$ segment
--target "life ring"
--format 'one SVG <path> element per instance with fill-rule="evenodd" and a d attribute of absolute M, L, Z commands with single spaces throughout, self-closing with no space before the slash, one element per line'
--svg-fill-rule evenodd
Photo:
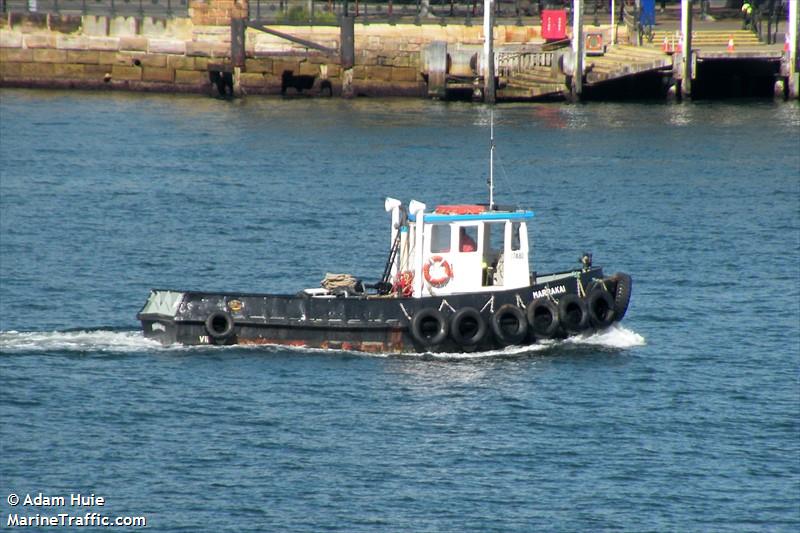
<path fill-rule="evenodd" d="M 528 325 L 526 317 L 522 310 L 514 304 L 503 304 L 492 316 L 491 325 L 496 338 L 501 345 L 506 346 L 519 344 L 525 339 L 528 329 Z"/>
<path fill-rule="evenodd" d="M 614 319 L 618 321 L 622 319 L 625 315 L 630 301 L 632 286 L 632 280 L 629 275 L 622 273 L 618 273 L 612 276 L 612 280 L 616 280 L 614 303 Z"/>
<path fill-rule="evenodd" d="M 232 335 L 234 328 L 234 320 L 230 313 L 223 311 L 216 311 L 209 315 L 205 322 L 205 329 L 212 338 L 218 341 L 224 340 Z"/>
<path fill-rule="evenodd" d="M 411 320 L 410 326 L 411 334 L 415 341 L 427 348 L 435 347 L 443 342 L 446 338 L 448 334 L 448 323 L 441 311 L 431 308 L 425 308 L 416 313 Z"/>
<path fill-rule="evenodd" d="M 609 327 L 613 323 L 615 314 L 614 305 L 614 300 L 608 291 L 599 286 L 590 291 L 586 301 L 590 322 L 596 328 L 601 329 Z"/>
<path fill-rule="evenodd" d="M 463 347 L 473 347 L 483 340 L 487 331 L 487 326 L 479 311 L 472 307 L 465 307 L 457 311 L 452 317 L 450 323 L 450 336 L 456 343 Z"/>
<path fill-rule="evenodd" d="M 555 337 L 558 332 L 560 324 L 558 314 L 558 307 L 553 301 L 546 297 L 542 297 L 531 302 L 526 309 L 526 316 L 529 326 L 536 337 L 549 339 Z"/>
<path fill-rule="evenodd" d="M 566 294 L 560 298 L 558 305 L 558 312 L 559 320 L 563 328 L 569 333 L 578 333 L 588 328 L 589 324 L 588 310 L 585 302 L 575 294 Z"/>
<path fill-rule="evenodd" d="M 425 265 L 423 269 L 424 278 L 432 287 L 440 288 L 446 285 L 453 276 L 452 268 L 448 261 L 441 256 L 435 255 L 430 257 L 429 261 Z M 431 267 L 435 267 L 442 270 L 442 275 L 435 277 L 431 277 Z"/>

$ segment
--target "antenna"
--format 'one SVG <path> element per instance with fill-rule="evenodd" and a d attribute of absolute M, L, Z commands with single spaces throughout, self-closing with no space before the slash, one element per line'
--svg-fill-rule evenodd
<path fill-rule="evenodd" d="M 490 211 L 494 209 L 493 192 L 493 163 L 495 146 L 494 139 L 493 116 L 493 109 L 490 112 L 490 161 L 489 178 L 488 182 L 489 186 L 489 209 Z"/>

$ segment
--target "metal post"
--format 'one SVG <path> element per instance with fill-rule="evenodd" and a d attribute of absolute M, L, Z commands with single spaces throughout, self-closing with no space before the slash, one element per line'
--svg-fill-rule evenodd
<path fill-rule="evenodd" d="M 582 87 L 584 64 L 583 56 L 584 44 L 582 14 L 582 6 L 583 0 L 573 0 L 573 32 L 572 51 L 574 59 L 573 63 L 574 67 L 572 78 L 572 98 L 579 101 L 582 91 Z"/>
<path fill-rule="evenodd" d="M 484 67 L 483 71 L 484 79 L 484 103 L 495 104 L 495 99 L 494 57 L 493 42 L 493 35 L 494 17 L 493 0 L 484 0 Z"/>
<path fill-rule="evenodd" d="M 798 56 L 798 2 L 793 1 L 789 3 L 788 25 L 789 43 L 789 97 L 792 99 L 800 99 L 800 75 L 797 68 Z"/>
<path fill-rule="evenodd" d="M 495 145 L 494 138 L 493 115 L 493 110 L 490 113 L 490 161 L 489 178 L 488 182 L 489 186 L 489 207 L 490 211 L 494 209 L 494 205 L 493 186 L 494 182 L 493 175 L 493 168 Z"/>
<path fill-rule="evenodd" d="M 681 13 L 681 27 L 683 43 L 682 54 L 682 74 L 681 93 L 682 97 L 691 97 L 692 69 L 692 0 L 682 0 Z"/>

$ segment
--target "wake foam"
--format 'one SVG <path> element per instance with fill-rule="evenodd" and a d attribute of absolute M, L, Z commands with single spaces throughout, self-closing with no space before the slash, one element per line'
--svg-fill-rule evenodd
<path fill-rule="evenodd" d="M 162 347 L 159 342 L 144 338 L 142 331 L 88 330 L 80 331 L 27 332 L 7 331 L 0 332 L 0 353 L 30 353 L 59 351 L 76 352 L 91 352 L 126 353 L 151 351 Z"/>
<path fill-rule="evenodd" d="M 562 340 L 544 340 L 528 346 L 511 346 L 501 350 L 467 353 L 427 353 L 423 356 L 439 359 L 469 359 L 499 357 L 508 357 L 521 356 L 545 352 L 557 351 L 560 346 L 579 346 L 596 347 L 615 350 L 623 350 L 646 345 L 644 337 L 616 323 L 607 329 L 591 333 L 587 333 L 575 336 Z"/>
<path fill-rule="evenodd" d="M 624 327 L 617 322 L 609 328 L 589 334 L 580 335 L 566 339 L 563 343 L 572 344 L 605 347 L 615 349 L 626 349 L 643 346 L 646 344 L 644 337 L 631 330 Z"/>
<path fill-rule="evenodd" d="M 244 346 L 240 345 L 226 346 L 188 346 L 176 345 L 164 347 L 158 342 L 144 337 L 141 331 L 135 330 L 128 331 L 106 330 L 92 330 L 40 332 L 26 332 L 8 331 L 0 332 L 0 352 L 5 354 L 54 352 L 59 351 L 88 353 L 127 353 L 165 351 L 252 350 L 268 351 L 272 352 L 287 350 L 295 352 L 316 353 L 344 352 L 367 356 L 386 357 L 394 354 L 365 354 L 361 352 L 349 352 L 342 350 L 328 350 L 299 347 L 256 345 Z M 414 357 L 418 356 L 439 359 L 467 359 L 520 356 L 555 350 L 562 346 L 586 346 L 617 350 L 628 349 L 646 345 L 644 337 L 618 324 L 614 324 L 610 328 L 589 334 L 580 335 L 563 340 L 542 341 L 530 346 L 513 346 L 505 349 L 480 352 L 405 354 L 400 355 Z"/>

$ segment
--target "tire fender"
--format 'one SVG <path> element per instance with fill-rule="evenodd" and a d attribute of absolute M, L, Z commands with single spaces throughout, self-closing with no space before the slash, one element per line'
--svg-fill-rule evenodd
<path fill-rule="evenodd" d="M 410 327 L 411 334 L 415 341 L 428 348 L 436 346 L 440 344 L 447 338 L 448 332 L 448 323 L 441 311 L 431 308 L 425 308 L 416 313 L 411 320 Z"/>
<path fill-rule="evenodd" d="M 627 311 L 630 300 L 632 288 L 632 279 L 628 274 L 622 273 L 618 273 L 611 277 L 616 281 L 616 287 L 614 293 L 614 309 L 615 315 L 614 320 L 619 321 L 624 317 Z"/>
<path fill-rule="evenodd" d="M 561 325 L 567 332 L 572 334 L 579 333 L 589 327 L 589 321 L 588 310 L 585 302 L 575 294 L 566 294 L 560 298 L 558 305 L 558 314 Z"/>
<path fill-rule="evenodd" d="M 535 300 L 528 304 L 526 308 L 526 317 L 530 328 L 534 335 L 539 338 L 552 338 L 557 335 L 560 327 L 558 308 L 555 302 L 546 297 L 542 297 Z"/>
<path fill-rule="evenodd" d="M 615 316 L 614 299 L 608 291 L 599 286 L 589 292 L 586 301 L 590 322 L 595 328 L 602 329 L 609 327 L 613 323 Z"/>
<path fill-rule="evenodd" d="M 505 346 L 521 344 L 527 336 L 528 324 L 525 314 L 520 308 L 512 304 L 504 304 L 493 313 L 491 321 L 492 329 L 496 338 L 501 345 Z"/>
<path fill-rule="evenodd" d="M 487 326 L 479 311 L 472 307 L 465 307 L 457 311 L 452 317 L 450 323 L 450 336 L 459 346 L 466 347 L 471 347 L 476 345 L 483 340 L 487 332 Z"/>
<path fill-rule="evenodd" d="M 234 330 L 234 320 L 230 313 L 223 311 L 215 311 L 209 315 L 205 322 L 205 329 L 212 338 L 218 341 L 225 340 L 231 336 Z"/>

